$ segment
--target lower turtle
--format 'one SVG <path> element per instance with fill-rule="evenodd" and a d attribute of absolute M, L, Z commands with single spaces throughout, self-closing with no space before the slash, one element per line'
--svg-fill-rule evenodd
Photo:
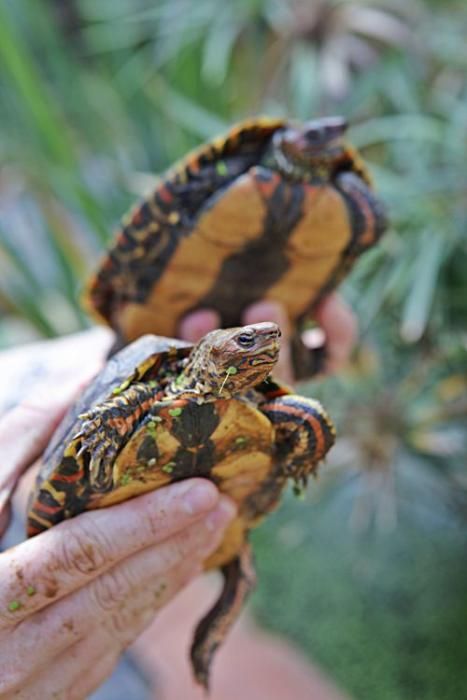
<path fill-rule="evenodd" d="M 213 331 L 193 346 L 182 341 L 149 335 L 143 336 L 113 356 L 71 409 L 57 430 L 46 452 L 30 501 L 27 530 L 30 537 L 86 510 L 109 506 L 176 481 L 196 476 L 210 479 L 237 504 L 238 514 L 229 526 L 220 547 L 205 561 L 205 569 L 220 568 L 224 577 L 224 586 L 216 604 L 197 626 L 191 650 L 192 664 L 196 680 L 207 688 L 212 658 L 240 611 L 255 582 L 254 568 L 247 535 L 278 503 L 287 481 L 291 479 L 297 488 L 303 488 L 334 442 L 335 433 L 332 421 L 318 401 L 293 394 L 290 389 L 270 377 L 279 354 L 280 332 L 276 323 L 265 322 L 247 326 Z"/>

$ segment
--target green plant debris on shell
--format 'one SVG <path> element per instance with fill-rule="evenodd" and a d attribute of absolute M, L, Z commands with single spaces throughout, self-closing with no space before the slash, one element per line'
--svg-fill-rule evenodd
<path fill-rule="evenodd" d="M 113 395 L 118 395 L 120 394 L 128 388 L 131 382 L 132 381 L 128 379 L 123 382 L 118 386 L 113 389 L 112 392 Z"/>
<path fill-rule="evenodd" d="M 163 473 L 171 474 L 176 464 L 175 462 L 169 462 L 161 468 L 161 471 L 165 472 Z"/>
<path fill-rule="evenodd" d="M 20 601 L 16 600 L 12 600 L 8 605 L 8 609 L 10 612 L 14 612 L 20 609 L 23 605 Z"/>
<path fill-rule="evenodd" d="M 228 175 L 228 170 L 226 165 L 224 161 L 218 161 L 216 164 L 216 171 L 219 175 L 224 176 Z"/>
<path fill-rule="evenodd" d="M 156 439 L 157 423 L 153 421 L 149 421 L 147 425 L 147 432 L 154 440 Z"/>
<path fill-rule="evenodd" d="M 183 409 L 179 407 L 175 407 L 177 408 L 169 409 L 169 415 L 171 415 L 173 417 L 177 417 L 181 415 Z"/>
<path fill-rule="evenodd" d="M 31 585 L 27 587 L 26 592 L 28 596 L 32 596 L 36 594 L 36 589 L 32 586 Z"/>
<path fill-rule="evenodd" d="M 229 366 L 227 370 L 227 375 L 233 375 L 237 374 L 238 370 L 235 366 Z"/>
<path fill-rule="evenodd" d="M 132 480 L 132 476 L 130 472 L 128 471 L 127 471 L 123 474 L 122 474 L 119 480 L 119 485 L 124 486 L 128 485 Z"/>
<path fill-rule="evenodd" d="M 235 444 L 238 445 L 242 445 L 248 442 L 248 438 L 244 436 L 238 436 L 235 440 Z"/>

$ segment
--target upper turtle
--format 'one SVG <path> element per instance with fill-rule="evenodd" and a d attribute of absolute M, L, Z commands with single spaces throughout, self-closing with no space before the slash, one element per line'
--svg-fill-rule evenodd
<path fill-rule="evenodd" d="M 147 335 L 113 356 L 71 410 L 57 430 L 47 451 L 31 498 L 28 519 L 28 535 L 34 535 L 88 509 L 104 507 L 185 478 L 200 476 L 211 480 L 238 504 L 238 514 L 227 530 L 220 548 L 205 562 L 206 568 L 221 567 L 227 582 L 218 603 L 197 628 L 192 651 L 193 665 L 197 679 L 206 685 L 212 655 L 241 609 L 243 601 L 254 583 L 253 566 L 247 541 L 248 531 L 276 506 L 289 477 L 299 486 L 303 485 L 333 444 L 334 430 L 331 420 L 318 402 L 292 393 L 268 377 L 278 358 L 280 330 L 274 323 L 261 323 L 239 328 L 212 331 L 194 347 L 180 341 Z"/>
<path fill-rule="evenodd" d="M 186 314 L 199 308 L 212 308 L 219 312 L 224 327 L 242 324 L 242 312 L 250 304 L 261 299 L 277 301 L 284 305 L 297 332 L 294 345 L 295 367 L 299 377 L 310 373 L 309 357 L 300 341 L 300 332 L 317 302 L 340 282 L 358 256 L 378 240 L 386 225 L 383 207 L 373 192 L 367 169 L 355 150 L 343 140 L 347 122 L 340 117 L 329 117 L 301 124 L 280 119 L 258 118 L 244 122 L 190 154 L 162 176 L 154 191 L 131 213 L 89 285 L 87 295 L 88 306 L 115 329 L 123 344 L 149 332 L 169 336 L 176 335 L 179 321 Z"/>

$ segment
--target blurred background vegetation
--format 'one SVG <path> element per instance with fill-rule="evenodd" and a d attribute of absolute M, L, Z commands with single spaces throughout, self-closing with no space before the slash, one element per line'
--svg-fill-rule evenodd
<path fill-rule="evenodd" d="M 0 347 L 71 332 L 90 324 L 79 304 L 80 289 L 125 210 L 154 182 L 154 176 L 189 149 L 247 115 L 263 113 L 308 118 L 331 113 L 345 114 L 353 125 L 349 136 L 367 159 L 390 214 L 391 228 L 377 249 L 362 260 L 342 290 L 359 314 L 362 340 L 348 373 L 304 388 L 323 399 L 338 422 L 340 439 L 318 484 L 313 484 L 304 507 L 287 498 L 283 508 L 255 535 L 262 584 L 254 602 L 262 622 L 293 637 L 356 698 L 386 700 L 461 698 L 467 686 L 466 505 L 467 317 L 467 7 L 464 0 L 384 0 L 369 2 L 326 0 L 161 0 L 152 4 L 149 0 L 2 0 L 0 10 Z"/>

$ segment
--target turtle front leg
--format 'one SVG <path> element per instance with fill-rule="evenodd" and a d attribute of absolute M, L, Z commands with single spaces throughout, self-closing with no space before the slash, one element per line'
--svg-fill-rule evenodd
<path fill-rule="evenodd" d="M 286 476 L 293 479 L 297 487 L 305 486 L 309 475 L 315 472 L 319 462 L 323 459 L 334 443 L 335 437 L 335 428 L 329 416 L 318 401 L 297 395 L 288 394 L 280 396 L 261 405 L 260 409 L 268 417 L 275 428 L 276 457 Z"/>
<path fill-rule="evenodd" d="M 239 555 L 221 569 L 224 579 L 224 585 L 220 596 L 214 606 L 201 621 L 196 628 L 191 649 L 191 660 L 196 681 L 208 691 L 210 669 L 213 657 L 217 649 L 222 643 L 241 612 L 246 600 L 256 583 L 256 577 L 251 548 L 246 542 Z"/>
<path fill-rule="evenodd" d="M 92 486 L 96 488 L 105 488 L 111 471 L 112 464 L 118 453 L 146 415 L 151 407 L 157 401 L 154 389 L 149 383 L 137 382 L 126 388 L 119 388 L 115 395 L 99 404 L 94 405 L 89 411 L 80 415 L 82 422 L 80 430 L 72 439 L 80 442 L 78 453 L 89 452 L 89 475 Z"/>

